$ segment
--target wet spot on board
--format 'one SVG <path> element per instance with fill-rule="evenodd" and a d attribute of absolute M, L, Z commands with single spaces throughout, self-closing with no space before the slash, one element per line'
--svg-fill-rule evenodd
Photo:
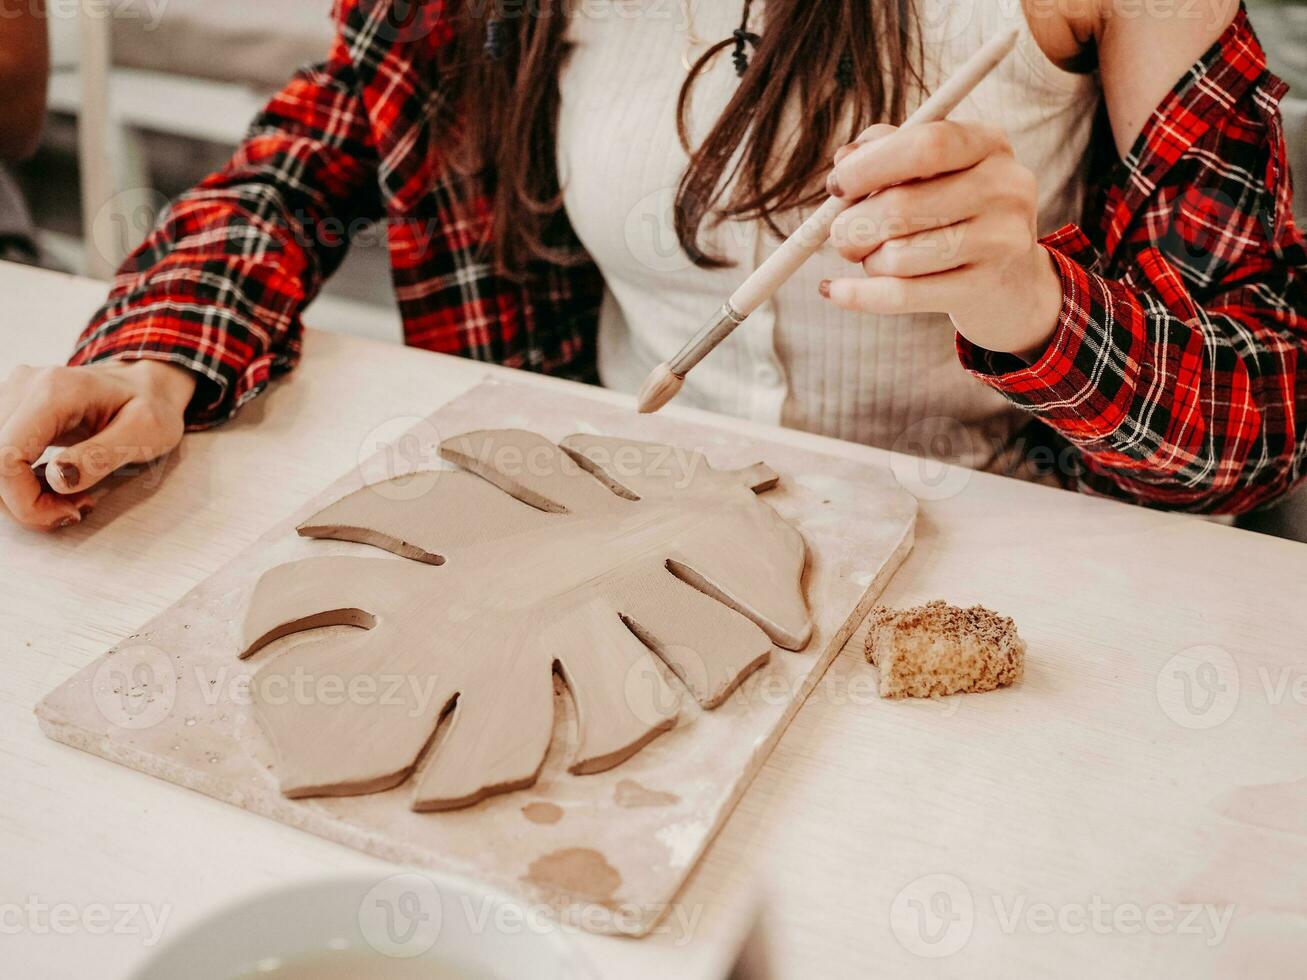
<path fill-rule="evenodd" d="M 535 802 L 522 807 L 522 814 L 530 821 L 537 824 L 557 824 L 561 819 L 564 812 L 561 807 L 549 802 Z"/>
<path fill-rule="evenodd" d="M 532 863 L 524 880 L 548 890 L 595 901 L 608 900 L 622 884 L 622 878 L 618 871 L 610 865 L 600 852 L 587 848 L 568 848 L 546 854 Z"/>
<path fill-rule="evenodd" d="M 615 799 L 619 806 L 630 808 L 670 806 L 680 802 L 680 797 L 673 793 L 651 790 L 632 780 L 624 779 L 617 784 L 615 791 Z"/>

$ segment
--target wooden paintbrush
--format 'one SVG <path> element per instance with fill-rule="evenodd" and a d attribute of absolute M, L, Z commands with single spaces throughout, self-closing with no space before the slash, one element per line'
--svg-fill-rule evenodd
<path fill-rule="evenodd" d="M 754 271 L 701 330 L 669 361 L 659 365 L 645 380 L 638 397 L 638 408 L 641 413 L 655 412 L 673 399 L 679 392 L 689 371 L 726 338 L 752 313 L 770 298 L 829 238 L 833 224 L 840 214 L 858 201 L 831 197 Z M 1018 38 L 1018 31 L 1011 30 L 986 43 L 904 122 L 904 127 L 943 120 L 1012 50 Z"/>

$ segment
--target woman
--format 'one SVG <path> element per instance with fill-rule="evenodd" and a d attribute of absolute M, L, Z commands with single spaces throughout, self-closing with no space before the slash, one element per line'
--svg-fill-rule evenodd
<path fill-rule="evenodd" d="M 1229 0 L 1113 15 L 1110 0 L 1047 4 L 970 0 L 941 4 L 794 0 L 574 1 L 427 3 L 339 0 L 340 35 L 326 65 L 305 70 L 271 103 L 229 165 L 175 203 L 145 245 L 127 262 L 67 368 L 21 371 L 0 390 L 0 449 L 8 453 L 0 495 L 15 520 L 42 529 L 80 521 L 91 502 L 85 491 L 113 468 L 170 450 L 184 431 L 222 421 L 297 360 L 301 313 L 364 220 L 383 218 L 409 344 L 634 389 L 827 190 L 855 201 L 825 250 L 689 378 L 683 401 L 883 446 L 948 434 L 947 454 L 969 464 L 1001 468 L 1012 454 L 1033 457 L 1027 423 L 1038 419 L 1039 443 L 1073 447 L 1074 477 L 1083 488 L 1157 506 L 1206 511 L 1242 511 L 1281 495 L 1303 472 L 1307 377 L 1303 242 L 1293 225 L 1276 105 L 1284 87 L 1269 73 L 1242 10 Z M 891 126 L 988 37 L 1014 24 L 1023 31 L 1018 50 L 948 122 L 899 131 Z M 1076 228 L 1093 159 L 1118 158 L 1087 209 L 1089 237 Z M 68 445 L 41 485 L 30 466 L 49 445 Z M 1092 128 L 1100 102 L 1111 130 Z M 842 145 L 876 122 L 859 145 Z"/>

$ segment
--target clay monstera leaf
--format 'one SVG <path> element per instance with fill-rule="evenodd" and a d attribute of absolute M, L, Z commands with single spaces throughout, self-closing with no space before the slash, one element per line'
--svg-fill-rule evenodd
<path fill-rule="evenodd" d="M 718 706 L 749 672 L 766 663 L 773 643 L 795 651 L 806 645 L 811 629 L 801 587 L 806 551 L 800 534 L 755 495 L 777 481 L 765 465 L 732 472 L 713 470 L 699 454 L 598 436 L 570 436 L 559 446 L 527 431 L 477 431 L 442 442 L 440 455 L 463 469 L 440 473 L 425 494 L 407 500 L 382 484 L 346 496 L 299 527 L 301 535 L 367 543 L 408 559 L 324 556 L 278 566 L 259 579 L 243 627 L 244 657 L 283 636 L 326 625 L 360 627 L 300 643 L 261 666 L 252 685 L 253 711 L 274 746 L 274 771 L 288 797 L 365 794 L 388 788 L 414 776 L 414 810 L 450 809 L 534 783 L 554 730 L 553 673 L 559 671 L 575 702 L 579 732 L 572 772 L 593 773 L 619 764 L 675 723 L 678 696 L 647 659 L 658 655 L 704 708 Z M 433 743 L 439 721 L 452 704 L 452 715 Z"/>

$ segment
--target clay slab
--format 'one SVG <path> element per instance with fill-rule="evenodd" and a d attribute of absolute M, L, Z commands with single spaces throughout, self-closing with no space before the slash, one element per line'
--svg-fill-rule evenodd
<path fill-rule="evenodd" d="M 747 440 L 717 426 L 666 415 L 641 416 L 605 396 L 570 395 L 527 385 L 485 383 L 446 405 L 361 464 L 154 620 L 47 696 L 36 709 L 44 731 L 52 738 L 346 845 L 398 862 L 463 873 L 553 908 L 558 914 L 594 931 L 640 936 L 654 927 L 791 718 L 911 548 L 917 503 L 886 471 L 770 441 Z M 528 429 L 556 442 L 574 433 L 631 438 L 703 453 L 717 469 L 739 469 L 764 461 L 780 478 L 761 498 L 801 532 L 809 550 L 804 585 L 813 625 L 811 640 L 801 653 L 774 647 L 770 659 L 717 707 L 705 712 L 688 693 L 676 703 L 676 725 L 615 769 L 589 775 L 567 771 L 578 750 L 574 707 L 561 684 L 555 684 L 555 719 L 551 745 L 535 786 L 446 812 L 413 811 L 411 786 L 354 797 L 286 798 L 269 770 L 272 751 L 252 714 L 248 687 L 258 659 L 240 660 L 242 622 L 256 581 L 275 566 L 315 556 L 378 556 L 363 544 L 299 538 L 294 528 L 344 495 L 400 475 L 412 475 L 391 492 L 420 493 L 449 470 L 437 452 L 442 438 L 491 427 Z M 324 636 L 318 631 L 276 641 L 288 650 Z M 384 685 L 348 696 L 384 698 Z M 668 670 L 666 685 L 684 691 Z"/>

